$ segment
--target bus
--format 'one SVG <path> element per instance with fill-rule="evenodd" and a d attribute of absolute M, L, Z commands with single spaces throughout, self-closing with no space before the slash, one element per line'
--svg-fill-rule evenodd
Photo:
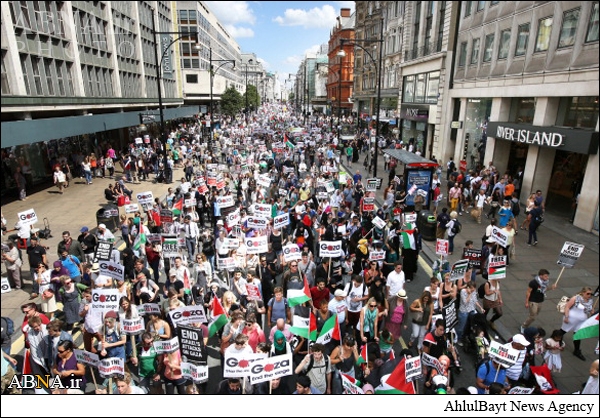
<path fill-rule="evenodd" d="M 352 124 L 346 123 L 342 123 L 340 129 L 340 138 L 339 138 L 344 145 L 347 145 L 349 141 L 351 141 L 355 139 L 356 127 Z"/>

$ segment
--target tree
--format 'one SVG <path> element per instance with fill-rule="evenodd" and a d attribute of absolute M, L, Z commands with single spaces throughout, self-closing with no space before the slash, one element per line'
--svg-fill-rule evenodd
<path fill-rule="evenodd" d="M 232 84 L 227 90 L 225 90 L 221 97 L 221 110 L 222 114 L 227 115 L 233 117 L 244 107 L 245 102 L 242 96 Z"/>
<path fill-rule="evenodd" d="M 257 109 L 260 105 L 261 100 L 257 90 L 256 86 L 248 84 L 246 92 L 243 97 L 244 101 L 244 107 L 246 103 L 246 94 L 248 99 L 247 101 L 248 105 L 251 109 Z"/>

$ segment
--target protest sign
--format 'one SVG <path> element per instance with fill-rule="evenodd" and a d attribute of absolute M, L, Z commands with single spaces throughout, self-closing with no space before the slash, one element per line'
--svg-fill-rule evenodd
<path fill-rule="evenodd" d="M 174 309 L 169 311 L 169 315 L 174 326 L 177 327 L 180 325 L 183 325 L 197 323 L 208 323 L 203 305 L 191 305 Z"/>
<path fill-rule="evenodd" d="M 488 352 L 490 358 L 493 358 L 497 363 L 501 365 L 505 368 L 510 368 L 514 364 L 515 364 L 519 357 L 519 350 L 513 349 L 510 343 L 503 345 L 496 341 L 491 340 Z"/>
<path fill-rule="evenodd" d="M 289 244 L 283 247 L 283 253 L 284 261 L 287 262 L 295 260 L 300 260 L 301 258 L 301 251 L 298 245 L 296 244 Z"/>
<path fill-rule="evenodd" d="M 217 268 L 219 271 L 233 269 L 235 266 L 235 259 L 232 257 L 218 257 L 217 260 Z"/>
<path fill-rule="evenodd" d="M 110 261 L 100 261 L 99 264 L 100 270 L 100 274 L 104 276 L 110 277 L 112 279 L 117 280 L 124 280 L 125 269 L 123 265 Z"/>
<path fill-rule="evenodd" d="M 240 353 L 226 352 L 223 370 L 223 377 L 243 377 L 248 376 L 252 373 L 250 370 L 254 364 L 256 362 L 266 357 L 266 354 L 260 353 L 246 353 L 248 352 Z"/>
<path fill-rule="evenodd" d="M 179 326 L 177 329 L 177 335 L 179 342 L 179 347 L 183 362 L 201 365 L 207 365 L 208 358 L 203 335 L 202 329 L 198 328 L 183 326 Z"/>
<path fill-rule="evenodd" d="M 495 226 L 493 226 L 491 235 L 490 237 L 497 243 L 501 246 L 503 247 L 507 247 L 508 238 L 508 234 L 502 230 L 502 229 Z"/>
<path fill-rule="evenodd" d="M 118 312 L 119 308 L 120 292 L 116 289 L 107 289 L 97 288 L 92 290 L 92 300 L 90 310 L 93 312 L 100 312 L 105 313 L 111 311 Z"/>
<path fill-rule="evenodd" d="M 268 253 L 268 236 L 261 236 L 263 237 L 251 238 L 246 238 L 245 242 L 247 249 L 247 254 L 253 254 Z"/>
<path fill-rule="evenodd" d="M 203 383 L 208 381 L 209 375 L 209 367 L 206 365 L 197 365 L 190 363 L 181 361 L 181 369 L 183 377 L 192 380 L 196 383 Z"/>
<path fill-rule="evenodd" d="M 488 264 L 488 280 L 495 279 L 502 279 L 506 277 L 506 256 L 490 256 Z"/>
<path fill-rule="evenodd" d="M 108 378 L 119 375 L 124 375 L 125 371 L 124 366 L 124 359 L 119 357 L 113 357 L 100 360 L 97 364 L 97 366 L 99 373 L 102 377 Z"/>
<path fill-rule="evenodd" d="M 450 274 L 450 280 L 452 281 L 456 281 L 464 277 L 469 265 L 469 260 L 467 259 L 461 259 L 452 264 L 452 268 Z"/>
<path fill-rule="evenodd" d="M 452 299 L 449 303 L 443 305 L 442 309 L 442 313 L 446 328 L 445 332 L 448 333 L 455 328 L 458 323 L 458 319 L 456 307 L 456 299 Z"/>
<path fill-rule="evenodd" d="M 363 389 L 357 385 L 357 380 L 353 377 L 344 373 L 340 373 L 342 384 L 343 390 L 343 394 L 350 394 L 355 395 L 364 394 Z"/>
<path fill-rule="evenodd" d="M 130 319 L 124 318 L 121 319 L 122 330 L 124 334 L 131 335 L 135 335 L 143 333 L 145 330 L 142 317 L 137 317 L 139 318 L 134 318 Z"/>
<path fill-rule="evenodd" d="M 109 242 L 105 241 L 99 241 L 96 247 L 96 249 L 94 257 L 95 260 L 102 261 L 110 260 L 111 258 L 113 244 Z"/>
<path fill-rule="evenodd" d="M 449 251 L 449 241 L 447 240 L 441 239 L 437 239 L 436 242 L 436 255 L 440 255 L 447 256 Z"/>
<path fill-rule="evenodd" d="M 17 214 L 18 219 L 22 226 L 28 227 L 29 226 L 34 224 L 38 222 L 38 219 L 36 214 L 33 208 L 24 211 Z"/>
<path fill-rule="evenodd" d="M 99 359 L 98 354 L 92 353 L 84 350 L 74 349 L 73 351 L 78 363 L 88 365 L 94 367 L 98 367 Z"/>
<path fill-rule="evenodd" d="M 374 261 L 385 260 L 385 256 L 386 254 L 384 250 L 371 250 L 369 254 L 369 260 Z"/>
<path fill-rule="evenodd" d="M 340 257 L 342 254 L 342 241 L 341 240 L 337 241 L 321 241 L 319 245 L 319 257 Z"/>
<path fill-rule="evenodd" d="M 481 258 L 482 254 L 480 249 L 466 248 L 464 248 L 463 251 L 462 255 L 462 259 L 466 259 L 469 260 L 469 267 L 476 269 L 480 268 L 481 264 Z"/>
<path fill-rule="evenodd" d="M 138 305 L 138 312 L 140 315 L 144 315 L 155 314 L 160 316 L 161 314 L 161 310 L 159 305 L 158 304 L 150 303 L 145 303 L 147 304 Z"/>
<path fill-rule="evenodd" d="M 421 358 L 418 356 L 415 357 L 407 358 L 405 362 L 405 378 L 407 382 L 411 382 L 419 379 L 422 375 L 422 371 Z"/>
<path fill-rule="evenodd" d="M 575 264 L 578 259 L 581 255 L 585 247 L 584 245 L 579 244 L 572 242 L 566 241 L 563 245 L 557 264 L 562 266 L 566 268 L 572 268 Z"/>
<path fill-rule="evenodd" d="M 279 215 L 274 218 L 274 223 L 273 228 L 276 229 L 281 229 L 286 226 L 290 224 L 290 220 L 289 213 L 284 213 L 286 214 Z"/>
<path fill-rule="evenodd" d="M 164 340 L 154 341 L 153 344 L 155 350 L 157 354 L 166 354 L 174 352 L 179 350 L 179 342 L 177 336 L 169 340 Z"/>
<path fill-rule="evenodd" d="M 271 357 L 261 358 L 254 361 L 247 367 L 248 371 L 246 375 L 250 377 L 250 383 L 254 384 L 293 374 L 293 368 L 292 353 Z"/>
<path fill-rule="evenodd" d="M 386 222 L 377 216 L 376 215 L 372 221 L 373 225 L 379 229 L 384 229 L 386 225 Z"/>
<path fill-rule="evenodd" d="M 136 198 L 139 204 L 151 204 L 151 206 L 154 202 L 154 199 L 152 191 L 149 191 L 145 192 L 136 194 Z"/>
<path fill-rule="evenodd" d="M 259 287 L 257 285 L 250 283 L 245 283 L 246 288 L 247 292 L 247 299 L 250 300 L 262 300 L 262 298 Z"/>
<path fill-rule="evenodd" d="M 163 249 L 163 257 L 167 258 L 172 257 L 176 257 L 180 255 L 178 249 L 178 240 L 177 236 L 163 236 L 162 251 Z"/>
<path fill-rule="evenodd" d="M 270 221 L 267 218 L 255 216 L 249 216 L 246 221 L 247 222 L 247 226 L 248 228 L 259 229 L 266 229 Z"/>

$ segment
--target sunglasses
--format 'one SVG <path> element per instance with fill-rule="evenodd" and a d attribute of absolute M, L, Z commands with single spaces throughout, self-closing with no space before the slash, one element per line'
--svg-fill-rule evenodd
<path fill-rule="evenodd" d="M 246 323 L 246 325 L 244 326 L 248 327 L 252 327 L 254 323 Z"/>
<path fill-rule="evenodd" d="M 22 313 L 25 314 L 29 313 L 31 310 L 22 310 Z"/>
<path fill-rule="evenodd" d="M 73 282 L 69 280 L 70 281 L 65 281 L 64 284 L 67 285 L 71 284 Z"/>
<path fill-rule="evenodd" d="M 64 353 L 68 350 L 57 350 L 57 353 L 61 354 L 59 353 Z"/>
<path fill-rule="evenodd" d="M 292 267 L 297 267 L 297 264 L 291 264 L 293 265 L 289 265 Z"/>
<path fill-rule="evenodd" d="M 377 306 L 376 304 L 370 304 L 369 307 L 374 308 L 378 307 Z"/>

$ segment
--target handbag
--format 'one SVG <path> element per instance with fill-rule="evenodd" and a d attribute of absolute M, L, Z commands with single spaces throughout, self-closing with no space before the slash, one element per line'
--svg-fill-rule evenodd
<path fill-rule="evenodd" d="M 124 204 L 127 205 L 131 203 L 129 196 L 125 195 L 124 198 Z"/>
<path fill-rule="evenodd" d="M 567 296 L 563 296 L 560 300 L 557 305 L 557 311 L 560 313 L 564 314 L 565 312 L 566 305 L 568 302 L 570 298 Z"/>

